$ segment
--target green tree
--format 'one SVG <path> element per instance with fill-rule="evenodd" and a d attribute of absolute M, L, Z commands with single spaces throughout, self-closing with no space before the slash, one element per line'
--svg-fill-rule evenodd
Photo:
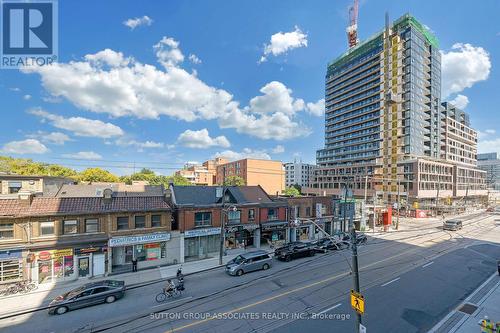
<path fill-rule="evenodd" d="M 143 168 L 142 170 L 136 173 L 134 173 L 130 175 L 122 176 L 120 177 L 120 181 L 124 182 L 127 184 L 132 184 L 132 181 L 147 181 L 152 185 L 158 185 L 162 183 L 161 178 L 161 176 L 157 176 L 153 171 L 149 169 Z"/>
<path fill-rule="evenodd" d="M 243 186 L 245 185 L 245 181 L 242 177 L 234 175 L 233 176 L 229 176 L 225 178 L 224 183 L 223 185 L 228 186 Z"/>
<path fill-rule="evenodd" d="M 77 177 L 77 173 L 75 170 L 56 164 L 51 164 L 39 162 L 36 162 L 30 159 L 25 159 L 0 156 L 0 172 L 12 173 L 22 175 L 45 176 Z"/>
<path fill-rule="evenodd" d="M 83 171 L 78 175 L 78 179 L 81 181 L 90 182 L 119 182 L 119 178 L 115 175 L 106 170 L 99 168 L 95 167 L 97 168 L 88 168 Z"/>
<path fill-rule="evenodd" d="M 283 192 L 284 195 L 292 197 L 296 197 L 301 195 L 300 191 L 295 187 L 293 186 L 291 187 L 286 188 Z"/>
<path fill-rule="evenodd" d="M 179 186 L 183 186 L 192 185 L 187 178 L 184 177 L 180 175 L 174 175 L 165 177 L 167 179 L 167 183 L 166 185 L 168 188 L 168 184 L 172 181 L 174 185 Z"/>

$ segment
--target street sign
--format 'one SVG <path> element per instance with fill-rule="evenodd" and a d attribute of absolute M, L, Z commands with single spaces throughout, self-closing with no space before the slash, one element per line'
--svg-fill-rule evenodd
<path fill-rule="evenodd" d="M 357 292 L 353 290 L 351 290 L 351 304 L 352 308 L 358 312 L 359 314 L 363 314 L 365 310 L 365 305 L 364 296 Z"/>
<path fill-rule="evenodd" d="M 361 324 L 359 324 L 359 332 L 362 333 L 366 333 L 366 327 Z"/>

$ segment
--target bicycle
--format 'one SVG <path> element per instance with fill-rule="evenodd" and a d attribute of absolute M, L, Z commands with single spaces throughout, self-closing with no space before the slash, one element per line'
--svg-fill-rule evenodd
<path fill-rule="evenodd" d="M 177 286 L 172 290 L 167 292 L 164 290 L 160 293 L 156 295 L 156 300 L 159 304 L 160 303 L 164 302 L 167 298 L 171 298 L 180 296 L 182 294 L 182 290 Z"/>
<path fill-rule="evenodd" d="M 23 281 L 19 281 L 7 287 L 2 290 L 2 295 L 5 296 L 13 295 L 18 293 L 22 293 L 23 294 L 28 293 L 38 288 L 38 285 L 34 282 Z"/>

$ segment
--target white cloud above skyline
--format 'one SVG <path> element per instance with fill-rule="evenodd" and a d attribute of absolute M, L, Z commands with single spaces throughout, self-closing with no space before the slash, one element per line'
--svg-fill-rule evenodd
<path fill-rule="evenodd" d="M 301 29 L 296 25 L 294 31 L 288 32 L 279 32 L 272 35 L 269 43 L 264 45 L 264 51 L 259 61 L 261 63 L 266 61 L 270 55 L 277 56 L 286 53 L 290 50 L 297 48 L 306 47 L 308 46 L 307 34 L 303 33 Z"/>
<path fill-rule="evenodd" d="M 38 116 L 43 120 L 49 121 L 51 125 L 57 128 L 67 130 L 77 136 L 87 137 L 108 138 L 120 136 L 124 134 L 123 130 L 119 127 L 110 123 L 106 123 L 99 120 L 94 120 L 81 117 L 71 117 L 67 118 L 47 112 L 39 108 L 35 108 L 28 111 L 28 113 Z"/>
<path fill-rule="evenodd" d="M 76 159 L 87 160 L 100 160 L 102 159 L 102 155 L 92 151 L 80 151 L 80 152 L 69 154 L 63 154 L 62 156 L 66 158 Z"/>
<path fill-rule="evenodd" d="M 35 139 L 25 139 L 27 140 L 16 141 L 12 141 L 5 144 L 0 148 L 0 153 L 7 154 L 17 154 L 21 155 L 26 154 L 43 154 L 49 151 L 49 150 L 44 144 L 39 141 Z"/>
<path fill-rule="evenodd" d="M 140 26 L 151 26 L 153 22 L 153 21 L 149 16 L 145 15 L 141 17 L 131 18 L 130 18 L 124 21 L 123 24 L 128 27 L 132 30 Z"/>
<path fill-rule="evenodd" d="M 184 147 L 201 149 L 213 147 L 219 147 L 226 148 L 230 147 L 230 143 L 228 139 L 224 136 L 210 137 L 208 130 L 205 128 L 197 131 L 187 130 L 180 134 L 177 140 L 177 143 Z"/>

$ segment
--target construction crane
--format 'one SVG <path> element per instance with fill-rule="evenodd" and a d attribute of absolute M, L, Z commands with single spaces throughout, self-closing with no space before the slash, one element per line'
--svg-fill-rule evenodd
<path fill-rule="evenodd" d="M 354 2 L 353 6 L 349 7 L 349 25 L 346 29 L 349 48 L 356 46 L 359 41 L 357 34 L 358 9 L 358 0 L 354 0 Z"/>

